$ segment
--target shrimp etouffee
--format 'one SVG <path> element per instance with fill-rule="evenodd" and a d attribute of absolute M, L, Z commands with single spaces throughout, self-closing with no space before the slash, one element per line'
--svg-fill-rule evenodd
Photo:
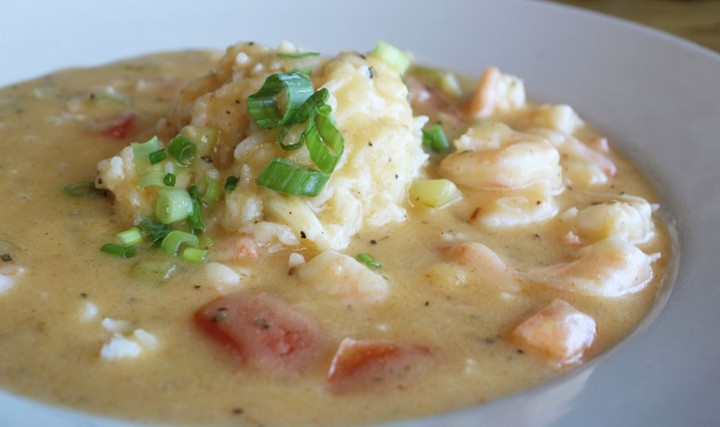
<path fill-rule="evenodd" d="M 502 398 L 558 376 L 604 352 L 632 331 L 654 304 L 671 255 L 667 228 L 651 186 L 610 140 L 589 126 L 571 106 L 528 101 L 522 80 L 491 64 L 471 79 L 449 70 L 419 66 L 409 53 L 381 41 L 369 53 L 344 52 L 332 57 L 284 42 L 276 49 L 250 42 L 236 44 L 221 52 L 190 51 L 155 54 L 94 68 L 65 70 L 0 90 L 0 186 L 5 202 L 0 212 L 0 386 L 18 395 L 105 416 L 182 425 L 250 426 L 299 425 L 316 426 L 353 425 L 429 416 Z"/>

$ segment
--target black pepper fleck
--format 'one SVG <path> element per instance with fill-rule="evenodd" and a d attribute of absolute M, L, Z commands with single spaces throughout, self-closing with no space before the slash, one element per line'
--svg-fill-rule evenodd
<path fill-rule="evenodd" d="M 255 321 L 256 324 L 261 328 L 266 330 L 270 328 L 270 325 L 266 318 L 256 318 Z"/>
<path fill-rule="evenodd" d="M 371 245 L 375 245 L 377 244 L 377 240 L 373 239 L 371 241 L 370 239 L 370 243 Z"/>
<path fill-rule="evenodd" d="M 301 230 L 300 232 L 300 236 L 302 239 L 306 239 L 307 237 L 305 232 Z"/>
<path fill-rule="evenodd" d="M 83 292 L 79 295 L 83 298 L 87 298 L 88 296 L 88 294 L 84 292 Z"/>
<path fill-rule="evenodd" d="M 12 261 L 12 257 L 11 255 L 6 253 L 7 254 L 2 254 L 0 258 L 5 262 L 9 262 Z"/>

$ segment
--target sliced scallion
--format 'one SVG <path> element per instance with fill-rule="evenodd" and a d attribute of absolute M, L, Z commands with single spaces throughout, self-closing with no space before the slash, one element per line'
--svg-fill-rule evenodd
<path fill-rule="evenodd" d="M 247 98 L 247 107 L 250 115 L 261 128 L 272 128 L 284 125 L 289 122 L 298 108 L 313 94 L 314 88 L 308 76 L 299 72 L 277 73 L 268 77 L 259 91 Z"/>
<path fill-rule="evenodd" d="M 115 235 L 116 240 L 123 245 L 137 245 L 143 241 L 143 235 L 139 227 L 133 227 L 129 229 L 121 232 L 120 232 Z"/>
<path fill-rule="evenodd" d="M 96 195 L 100 194 L 101 191 L 95 187 L 94 181 L 80 181 L 82 182 L 71 183 L 64 186 L 63 189 L 64 192 L 72 197 L 78 198 L 82 198 Z"/>
<path fill-rule="evenodd" d="M 227 191 L 232 191 L 236 189 L 237 187 L 239 182 L 239 178 L 235 176 L 228 176 L 226 179 L 224 186 L 224 190 Z"/>
<path fill-rule="evenodd" d="M 173 187 L 176 183 L 176 177 L 174 174 L 170 173 L 166 173 L 163 178 L 163 184 L 168 187 Z"/>
<path fill-rule="evenodd" d="M 158 220 L 164 224 L 168 224 L 184 220 L 192 213 L 193 207 L 193 201 L 187 191 L 181 188 L 161 188 L 159 192 L 155 207 L 155 214 Z"/>
<path fill-rule="evenodd" d="M 138 175 L 140 188 L 144 188 L 148 186 L 162 186 L 163 171 L 160 164 L 153 164 L 150 156 L 164 149 L 156 135 L 154 137 L 144 143 L 135 143 L 131 144 L 136 173 Z"/>
<path fill-rule="evenodd" d="M 202 215 L 202 206 L 197 188 L 193 185 L 188 188 L 188 193 L 191 199 L 192 206 L 191 211 L 187 218 L 188 221 L 194 232 L 204 232 L 204 225 Z"/>
<path fill-rule="evenodd" d="M 207 250 L 192 247 L 188 247 L 183 250 L 182 254 L 182 258 L 187 261 L 194 262 L 202 262 L 206 258 Z"/>
<path fill-rule="evenodd" d="M 162 251 L 169 255 L 176 255 L 178 252 L 181 246 L 192 247 L 199 247 L 199 239 L 196 235 L 178 230 L 173 230 L 166 235 L 162 242 L 160 247 Z"/>
<path fill-rule="evenodd" d="M 331 107 L 326 104 L 321 104 L 315 111 L 300 139 L 305 141 L 311 158 L 314 164 L 323 172 L 329 174 L 334 170 L 344 151 L 344 139 L 341 133 L 336 128 L 331 115 Z"/>
<path fill-rule="evenodd" d="M 149 162 L 149 156 L 153 153 L 163 149 L 159 139 L 157 136 L 153 136 L 152 138 L 144 143 L 132 143 L 131 147 L 136 164 L 139 160 L 148 159 Z"/>
<path fill-rule="evenodd" d="M 370 268 L 375 269 L 381 269 L 382 267 L 381 263 L 367 253 L 361 253 L 357 255 L 357 259 L 365 265 Z"/>
<path fill-rule="evenodd" d="M 422 143 L 424 147 L 438 153 L 445 151 L 449 148 L 449 143 L 440 124 L 436 124 L 427 131 L 425 130 L 422 131 Z"/>
<path fill-rule="evenodd" d="M 273 158 L 265 167 L 256 180 L 257 184 L 285 194 L 297 196 L 309 196 L 313 197 L 319 194 L 322 189 L 329 179 L 330 175 L 326 173 L 309 169 L 283 158 Z"/>
<path fill-rule="evenodd" d="M 197 146 L 188 138 L 182 135 L 178 135 L 172 139 L 168 145 L 168 151 L 178 164 L 182 166 L 190 166 L 197 155 Z"/>
<path fill-rule="evenodd" d="M 153 245 L 162 241 L 167 235 L 171 231 L 168 225 L 158 223 L 149 219 L 145 218 L 140 221 L 138 225 L 142 232 L 144 236 L 154 243 Z"/>
<path fill-rule="evenodd" d="M 284 141 L 287 134 L 293 126 L 303 123 L 310 120 L 320 106 L 325 105 L 325 102 L 329 96 L 329 92 L 327 88 L 322 88 L 307 99 L 297 110 L 291 119 L 286 123 L 281 131 L 279 138 L 280 147 L 286 150 L 294 150 L 300 148 L 304 141 L 304 137 L 302 135 L 297 142 L 293 144 L 285 144 Z"/>
<path fill-rule="evenodd" d="M 321 54 L 318 52 L 314 52 L 310 51 L 310 52 L 285 53 L 278 53 L 278 56 L 286 58 L 295 59 L 297 59 L 309 57 L 319 56 Z"/>
<path fill-rule="evenodd" d="M 150 164 L 156 164 L 166 159 L 167 158 L 167 154 L 165 150 L 166 149 L 160 149 L 149 154 L 149 156 L 148 156 Z"/>
<path fill-rule="evenodd" d="M 125 246 L 113 243 L 108 243 L 101 246 L 101 251 L 106 253 L 124 258 L 130 258 L 134 256 L 138 251 L 138 247 L 133 245 Z"/>
<path fill-rule="evenodd" d="M 201 202 L 207 205 L 214 203 L 220 198 L 221 194 L 221 189 L 220 182 L 216 179 L 206 175 L 203 179 L 205 186 L 205 191 L 203 195 L 200 199 Z"/>

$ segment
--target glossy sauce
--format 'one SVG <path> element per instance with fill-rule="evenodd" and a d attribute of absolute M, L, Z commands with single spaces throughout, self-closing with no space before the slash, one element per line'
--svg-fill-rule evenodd
<path fill-rule="evenodd" d="M 518 270 L 557 263 L 567 257 L 567 249 L 555 241 L 557 231 L 542 225 L 492 231 L 482 230 L 465 219 L 472 207 L 460 202 L 439 210 L 407 205 L 409 221 L 361 231 L 343 253 L 369 253 L 382 262 L 382 274 L 392 285 L 392 295 L 382 304 L 366 307 L 340 303 L 330 295 L 309 291 L 287 264 L 291 249 L 273 252 L 248 265 L 242 287 L 278 295 L 313 317 L 330 337 L 357 336 L 420 343 L 431 348 L 435 364 L 407 386 L 338 395 L 329 393 L 324 380 L 332 353 L 326 355 L 324 363 L 298 375 L 269 374 L 246 369 L 236 356 L 208 338 L 191 320 L 199 306 L 219 295 L 196 264 L 185 263 L 168 281 L 156 287 L 128 277 L 133 260 L 121 260 L 98 251 L 113 234 L 132 225 L 114 215 L 109 196 L 71 198 L 61 190 L 66 183 L 95 179 L 96 163 L 117 153 L 129 142 L 147 140 L 177 89 L 190 78 L 206 72 L 216 56 L 195 51 L 151 56 L 98 68 L 65 71 L 0 90 L 0 192 L 6 200 L 0 212 L 0 240 L 8 242 L 12 259 L 0 265 L 23 265 L 27 271 L 14 287 L 0 295 L 0 386 L 22 395 L 86 411 L 127 419 L 184 424 L 240 425 L 345 425 L 425 416 L 481 403 L 521 390 L 560 374 L 574 365 L 559 366 L 506 338 L 518 323 L 556 298 L 562 298 L 597 321 L 597 335 L 584 360 L 601 353 L 632 330 L 652 306 L 669 256 L 665 227 L 655 218 L 656 238 L 643 250 L 662 255 L 652 266 L 655 278 L 643 291 L 618 298 L 599 298 L 523 282 L 520 293 L 506 292 L 502 284 L 488 284 L 474 277 L 453 279 L 453 271 L 437 262 L 451 236 L 470 235 L 492 248 Z M 133 327 L 153 332 L 160 344 L 156 351 L 131 360 L 107 361 L 98 356 L 110 334 L 100 323 L 105 317 L 125 320 Z M 652 190 L 631 164 L 612 150 L 609 154 L 620 170 L 606 187 L 613 192 L 639 195 L 656 204 Z M 108 86 L 119 88 L 130 99 L 127 104 L 88 105 L 90 93 Z M 131 132 L 119 139 L 102 134 L 102 130 L 127 113 L 135 114 Z M 585 198 L 568 190 L 559 203 L 566 208 Z M 81 320 L 89 301 L 97 307 L 99 314 L 90 320 Z M 302 249 L 307 260 L 318 253 L 317 249 Z M 138 258 L 158 257 L 145 251 Z"/>

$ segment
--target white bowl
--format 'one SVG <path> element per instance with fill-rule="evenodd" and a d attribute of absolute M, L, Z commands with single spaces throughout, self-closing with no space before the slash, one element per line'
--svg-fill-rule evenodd
<path fill-rule="evenodd" d="M 677 223 L 678 255 L 656 307 L 638 329 L 618 346 L 564 377 L 499 401 L 427 419 L 396 423 L 392 425 L 453 426 L 475 425 L 500 426 L 716 425 L 720 417 L 720 342 L 717 331 L 720 320 L 720 167 L 720 54 L 648 28 L 569 7 L 537 1 L 361 1 L 350 3 L 328 0 L 305 2 L 287 0 L 259 1 L 103 1 L 45 2 L 38 0 L 4 0 L 1 44 L 0 86 L 34 77 L 68 66 L 93 65 L 155 51 L 201 47 L 221 49 L 238 40 L 253 40 L 274 46 L 284 39 L 325 54 L 347 49 L 367 51 L 381 38 L 414 52 L 417 61 L 451 68 L 470 75 L 478 75 L 486 65 L 493 64 L 524 79 L 530 96 L 539 101 L 572 104 L 584 119 L 609 136 L 611 141 L 640 165 L 661 195 L 667 216 Z M 7 393 L 0 393 L 0 426 L 70 426 L 125 427 L 135 424 L 91 416 L 41 404 Z M 677 272 L 674 290 L 668 292 Z"/>

